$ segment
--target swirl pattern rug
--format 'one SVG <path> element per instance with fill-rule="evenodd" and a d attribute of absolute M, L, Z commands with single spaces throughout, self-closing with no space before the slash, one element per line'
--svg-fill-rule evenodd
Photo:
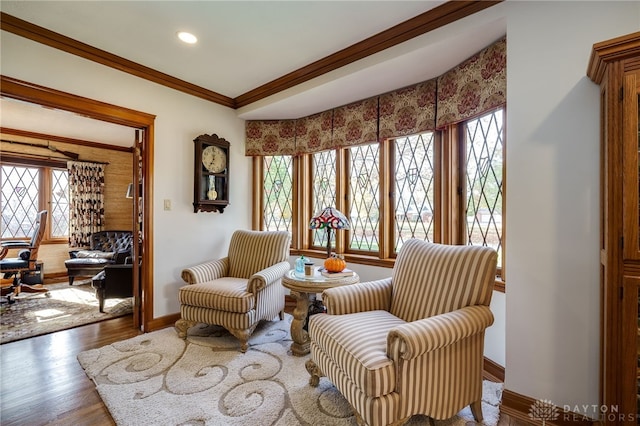
<path fill-rule="evenodd" d="M 356 425 L 350 406 L 328 379 L 322 378 L 317 388 L 308 385 L 309 375 L 303 365 L 308 358 L 291 356 L 289 330 L 292 317 L 287 314 L 284 321 L 263 322 L 257 328 L 249 342 L 249 350 L 244 354 L 240 353 L 238 342 L 223 329 L 215 326 L 192 327 L 186 341 L 179 338 L 173 327 L 145 334 L 100 348 L 79 353 L 78 359 L 88 376 L 95 382 L 97 390 L 117 425 L 270 425 L 274 426 L 313 425 Z M 484 381 L 483 404 L 484 424 L 494 426 L 498 423 L 502 384 Z M 434 422 L 439 426 L 475 424 L 468 406 L 452 419 Z M 407 425 L 429 425 L 425 416 L 414 416 Z"/>

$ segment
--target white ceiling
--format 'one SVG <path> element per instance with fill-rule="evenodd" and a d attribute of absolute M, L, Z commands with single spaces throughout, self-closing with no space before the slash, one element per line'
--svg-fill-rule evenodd
<path fill-rule="evenodd" d="M 0 8 L 3 12 L 199 86 L 233 98 L 438 6 L 445 1 L 13 1 L 1 0 Z M 426 34 L 239 109 L 238 116 L 245 119 L 297 118 L 435 77 L 505 34 L 507 29 L 503 21 L 475 27 L 471 26 L 447 35 L 441 28 L 441 35 Z M 72 119 L 68 113 L 59 113 L 54 119 L 41 117 L 53 114 L 51 110 L 3 100 L 1 104 L 0 126 L 22 129 L 26 122 L 37 123 L 55 120 L 58 135 L 80 139 L 93 119 Z M 176 33 L 182 30 L 193 32 L 199 39 L 197 45 L 185 45 L 177 39 Z M 108 143 L 119 145 L 122 137 L 120 126 L 109 125 L 100 130 L 113 135 Z M 64 133 L 66 124 L 75 128 L 75 137 Z"/>

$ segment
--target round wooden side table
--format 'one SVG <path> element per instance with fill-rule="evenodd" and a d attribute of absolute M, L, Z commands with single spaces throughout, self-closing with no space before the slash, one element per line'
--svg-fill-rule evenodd
<path fill-rule="evenodd" d="M 354 284 L 359 282 L 359 276 L 354 272 L 353 276 L 334 278 L 330 278 L 324 277 L 315 267 L 313 276 L 297 277 L 294 270 L 288 271 L 282 279 L 283 286 L 291 291 L 292 296 L 296 297 L 296 306 L 293 313 L 293 318 L 291 326 L 291 334 L 293 341 L 291 345 L 291 351 L 294 356 L 303 356 L 310 352 L 309 345 L 309 339 L 307 331 L 303 329 L 307 317 L 310 304 L 310 295 L 320 293 L 326 289 L 346 285 Z"/>

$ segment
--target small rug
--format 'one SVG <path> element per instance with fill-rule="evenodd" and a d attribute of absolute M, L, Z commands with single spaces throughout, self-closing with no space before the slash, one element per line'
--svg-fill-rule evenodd
<path fill-rule="evenodd" d="M 71 287 L 67 281 L 55 284 L 46 284 L 45 287 L 49 289 L 49 293 L 19 293 L 14 304 L 9 304 L 4 301 L 0 308 L 0 344 L 14 341 L 97 322 L 130 314 L 132 313 L 132 298 L 120 299 L 109 299 L 105 300 L 104 314 L 99 312 L 98 301 L 95 295 L 95 291 L 91 286 L 91 280 L 77 281 Z"/>
<path fill-rule="evenodd" d="M 289 329 L 292 317 L 288 314 L 284 321 L 262 322 L 249 340 L 249 350 L 243 354 L 239 352 L 238 341 L 221 328 L 213 326 L 193 327 L 186 341 L 179 338 L 173 327 L 145 334 L 100 348 L 79 353 L 78 359 L 88 376 L 93 380 L 100 395 L 116 423 L 120 425 L 267 425 L 278 426 L 301 425 L 357 425 L 348 403 L 327 378 L 321 378 L 319 386 L 314 388 L 308 384 L 309 376 L 304 365 L 308 357 L 291 356 Z M 483 404 L 484 424 L 494 426 L 498 423 L 503 384 L 484 381 L 483 386 Z M 464 426 L 475 423 L 468 407 L 451 419 L 434 423 L 439 426 Z M 415 426 L 428 424 L 428 418 L 415 415 L 407 424 Z"/>

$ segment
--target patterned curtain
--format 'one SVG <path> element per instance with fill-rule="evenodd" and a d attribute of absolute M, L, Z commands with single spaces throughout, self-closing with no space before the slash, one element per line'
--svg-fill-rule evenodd
<path fill-rule="evenodd" d="M 374 142 L 378 140 L 378 106 L 377 97 L 375 97 L 333 109 L 333 125 L 332 148 L 340 148 Z"/>
<path fill-rule="evenodd" d="M 90 235 L 95 232 L 103 230 L 104 216 L 104 164 L 84 162 L 70 161 L 67 164 L 69 179 L 70 211 L 69 236 L 69 247 L 84 247 L 90 245 Z"/>
<path fill-rule="evenodd" d="M 245 126 L 246 135 L 245 150 L 245 156 L 264 156 L 287 155 L 293 155 L 296 153 L 295 144 L 295 120 L 272 120 L 268 121 L 246 121 Z"/>
<path fill-rule="evenodd" d="M 465 61 L 438 78 L 437 113 L 436 127 L 440 128 L 478 116 L 506 103 L 506 38 L 503 38 Z"/>
<path fill-rule="evenodd" d="M 379 96 L 379 140 L 404 136 L 435 130 L 436 102 L 436 79 L 421 83 Z"/>
<path fill-rule="evenodd" d="M 296 120 L 296 135 L 295 144 L 297 153 L 312 153 L 332 149 L 332 133 L 333 111 L 325 111 L 325 112 L 302 118 Z"/>

